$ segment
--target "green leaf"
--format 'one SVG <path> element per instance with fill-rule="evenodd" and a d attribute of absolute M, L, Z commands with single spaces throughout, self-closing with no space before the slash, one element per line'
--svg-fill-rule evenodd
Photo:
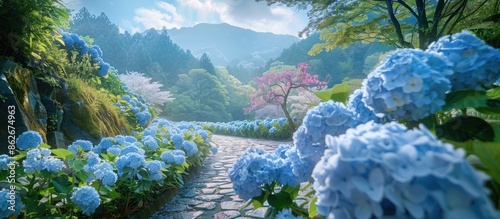
<path fill-rule="evenodd" d="M 64 175 L 58 176 L 52 179 L 52 182 L 57 192 L 64 193 L 69 193 L 71 188 L 72 183 L 69 181 L 69 177 L 65 174 Z"/>
<path fill-rule="evenodd" d="M 74 157 L 74 154 L 70 151 L 66 149 L 60 148 L 56 149 L 53 149 L 51 150 L 54 155 L 59 158 L 64 159 L 69 159 Z"/>
<path fill-rule="evenodd" d="M 74 170 L 78 172 L 79 171 L 81 171 L 85 165 L 85 163 L 81 160 L 75 160 L 72 164 Z"/>
<path fill-rule="evenodd" d="M 283 209 L 290 208 L 293 202 L 293 200 L 289 193 L 283 191 L 276 194 L 273 194 L 269 195 L 268 199 L 268 203 L 272 206 L 279 210 Z"/>
<path fill-rule="evenodd" d="M 296 198 L 297 197 L 299 192 L 301 188 L 300 189 L 300 185 L 294 186 L 296 187 L 291 187 L 287 185 L 286 185 L 280 190 L 283 191 L 289 194 L 292 199 L 292 200 Z"/>
<path fill-rule="evenodd" d="M 444 138 L 449 139 L 453 141 L 464 142 L 470 140 L 475 139 L 483 141 L 493 141 L 495 137 L 495 133 L 491 125 L 484 120 L 480 118 L 469 116 L 459 116 L 451 119 L 444 124 L 436 126 L 436 136 L 439 138 Z"/>
<path fill-rule="evenodd" d="M 344 82 L 342 83 L 334 86 L 332 89 L 323 91 L 316 92 L 315 95 L 323 102 L 325 102 L 331 100 L 338 102 L 346 103 L 348 99 L 349 95 L 349 91 L 350 91 L 348 83 Z"/>
<path fill-rule="evenodd" d="M 262 207 L 264 203 L 267 199 L 267 197 L 269 194 L 270 193 L 266 191 L 266 192 L 263 191 L 260 196 L 252 198 L 252 203 L 254 207 L 254 209 L 256 209 Z"/>
<path fill-rule="evenodd" d="M 490 97 L 492 99 L 499 99 L 500 97 L 500 87 L 498 87 L 493 89 L 492 89 L 487 92 L 488 97 Z"/>
<path fill-rule="evenodd" d="M 443 110 L 460 109 L 465 109 L 469 107 L 488 107 L 487 103 L 488 97 L 485 91 L 462 90 L 458 90 L 460 91 L 455 91 L 451 92 L 446 95 L 446 103 L 443 107 Z"/>
<path fill-rule="evenodd" d="M 477 141 L 474 142 L 474 147 L 473 149 L 476 156 L 478 156 L 481 161 L 487 168 L 487 170 L 490 176 L 498 183 L 500 183 L 500 143 L 496 142 L 495 143 L 489 142 L 489 143 Z"/>
<path fill-rule="evenodd" d="M 315 197 L 311 200 L 308 211 L 309 218 L 313 218 L 318 214 L 316 206 L 317 198 L 318 197 Z"/>

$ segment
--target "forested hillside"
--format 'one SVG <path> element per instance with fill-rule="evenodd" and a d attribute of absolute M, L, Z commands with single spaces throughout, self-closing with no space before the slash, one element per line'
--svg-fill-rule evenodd
<path fill-rule="evenodd" d="M 394 47 L 379 43 L 363 44 L 359 42 L 348 46 L 346 48 L 338 47 L 329 51 L 324 51 L 316 55 L 309 55 L 308 53 L 314 45 L 322 42 L 319 37 L 319 33 L 316 33 L 303 40 L 294 44 L 288 48 L 283 50 L 280 56 L 269 61 L 264 68 L 269 69 L 272 63 L 277 61 L 289 65 L 295 65 L 302 62 L 307 62 L 310 68 L 310 72 L 314 74 L 318 74 L 320 79 L 325 80 L 329 80 L 329 86 L 340 83 L 346 78 L 364 78 L 368 74 L 370 70 L 378 61 L 380 55 L 393 49 Z"/>

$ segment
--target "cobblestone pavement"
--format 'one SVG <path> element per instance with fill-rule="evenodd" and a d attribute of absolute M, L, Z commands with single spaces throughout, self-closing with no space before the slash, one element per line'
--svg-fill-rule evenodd
<path fill-rule="evenodd" d="M 267 208 L 263 207 L 253 211 L 251 206 L 246 208 L 241 212 L 237 210 L 246 203 L 238 197 L 234 192 L 232 188 L 232 184 L 228 176 L 228 172 L 238 157 L 251 147 L 263 148 L 267 151 L 273 151 L 280 144 L 291 144 L 291 142 L 281 141 L 275 141 L 216 135 L 211 138 L 219 148 L 218 154 L 208 156 L 204 161 L 204 166 L 198 171 L 197 175 L 190 179 L 181 190 L 179 194 L 152 216 L 151 219 L 203 219 L 256 218 L 263 218 Z"/>

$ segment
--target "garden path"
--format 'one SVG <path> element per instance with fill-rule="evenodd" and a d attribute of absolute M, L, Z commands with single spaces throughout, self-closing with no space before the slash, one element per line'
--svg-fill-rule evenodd
<path fill-rule="evenodd" d="M 233 190 L 231 181 L 228 176 L 228 172 L 234 163 L 248 148 L 255 147 L 262 148 L 268 151 L 273 151 L 279 144 L 292 143 L 290 142 L 265 140 L 257 139 L 252 139 L 237 137 L 217 135 L 213 135 L 212 139 L 218 148 L 218 153 L 214 155 L 209 155 L 204 161 L 204 166 L 200 168 L 194 177 L 190 179 L 176 196 L 151 217 L 151 219 L 204 219 L 255 218 L 263 218 L 268 207 L 263 207 L 253 211 L 251 205 L 240 212 L 238 209 L 246 203 L 237 196 Z"/>

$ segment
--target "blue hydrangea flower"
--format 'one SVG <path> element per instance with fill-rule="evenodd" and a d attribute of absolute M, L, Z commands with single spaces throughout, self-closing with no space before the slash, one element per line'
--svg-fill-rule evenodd
<path fill-rule="evenodd" d="M 158 142 L 156 140 L 153 136 L 151 136 L 147 135 L 149 136 L 144 136 L 142 140 L 142 141 L 148 148 L 148 149 L 152 150 L 156 150 L 159 146 L 158 147 Z"/>
<path fill-rule="evenodd" d="M 328 217 L 343 218 L 379 218 L 390 215 L 395 218 L 443 218 L 454 217 L 477 218 L 495 218 L 499 216 L 488 197 L 489 192 L 484 185 L 487 178 L 485 174 L 475 171 L 465 159 L 465 153 L 463 149 L 455 149 L 452 145 L 441 142 L 427 129 L 422 125 L 417 129 L 408 130 L 405 126 L 395 122 L 384 124 L 378 124 L 371 121 L 348 130 L 345 134 L 335 137 L 327 136 L 326 143 L 328 147 L 324 155 L 315 167 L 312 176 L 314 180 L 313 187 L 318 198 L 316 205 L 319 213 Z"/>
<path fill-rule="evenodd" d="M 326 102 L 323 102 L 314 108 L 308 111 L 304 119 L 302 124 L 294 134 L 293 138 L 293 142 L 297 152 L 299 159 L 294 159 L 295 165 L 300 164 L 304 165 L 304 172 L 301 171 L 301 176 L 297 176 L 303 179 L 308 179 L 308 177 L 303 178 L 303 176 L 311 176 L 313 166 L 318 162 L 326 148 L 324 140 L 324 136 L 328 134 L 336 136 L 337 135 L 344 134 L 347 129 L 352 128 L 359 124 L 359 122 L 355 117 L 353 112 L 345 107 L 342 103 L 330 101 Z"/>
<path fill-rule="evenodd" d="M 108 75 L 108 71 L 110 70 L 110 65 L 107 63 L 103 61 L 102 60 L 99 64 L 99 68 L 98 73 L 99 76 L 104 77 Z"/>
<path fill-rule="evenodd" d="M 105 161 L 101 163 L 97 165 L 96 165 L 94 174 L 96 179 L 101 181 L 104 186 L 110 186 L 115 184 L 117 180 L 117 174 L 113 171 L 113 167 L 112 166 L 109 162 Z"/>
<path fill-rule="evenodd" d="M 93 187 L 89 186 L 82 186 L 73 191 L 70 200 L 78 206 L 83 214 L 89 216 L 94 213 L 97 208 L 100 204 L 100 200 L 98 192 Z"/>
<path fill-rule="evenodd" d="M 144 156 L 141 154 L 133 152 L 119 156 L 115 163 L 119 177 L 120 175 L 121 177 L 124 173 L 123 169 L 126 167 L 129 167 L 133 169 L 130 173 L 127 174 L 127 177 L 132 177 L 136 175 L 137 173 L 137 169 L 145 165 L 146 162 Z"/>
<path fill-rule="evenodd" d="M 59 172 L 66 167 L 63 161 L 50 155 L 50 150 L 45 148 L 40 149 L 36 148 L 31 150 L 27 152 L 26 158 L 23 162 L 24 172 L 30 174 L 36 172 L 46 171 L 51 172 Z"/>
<path fill-rule="evenodd" d="M 278 145 L 278 148 L 274 152 L 275 158 L 274 162 L 277 167 L 276 171 L 277 175 L 277 182 L 281 185 L 288 185 L 294 187 L 300 184 L 303 180 L 303 178 L 299 177 L 298 178 L 299 174 L 296 175 L 293 170 L 293 165 L 294 159 L 297 159 L 298 157 L 296 153 L 296 148 L 286 144 Z M 304 166 L 299 167 L 302 169 Z"/>
<path fill-rule="evenodd" d="M 367 107 L 366 106 L 362 100 L 363 94 L 363 90 L 361 89 L 356 89 L 350 96 L 347 104 L 347 108 L 355 113 L 354 114 L 354 115 L 357 121 L 361 124 L 365 123 L 372 120 L 379 123 L 382 122 L 383 114 L 375 114 L 375 112 Z"/>
<path fill-rule="evenodd" d="M 157 160 L 153 160 L 153 161 L 146 162 L 145 167 L 147 168 L 149 175 L 151 181 L 159 181 L 163 180 L 163 174 L 161 170 L 161 168 L 163 168 L 165 164 L 162 162 Z"/>
<path fill-rule="evenodd" d="M 166 163 L 176 163 L 174 164 L 180 165 L 186 161 L 185 156 L 185 152 L 181 150 L 169 150 L 171 151 L 166 151 L 161 154 L 161 160 L 165 162 Z"/>
<path fill-rule="evenodd" d="M 363 96 L 362 100 L 366 106 L 378 113 L 383 113 L 390 119 L 416 121 L 424 118 L 440 110 L 445 103 L 445 96 L 451 87 L 450 81 L 446 78 L 452 74 L 451 65 L 443 56 L 432 52 L 426 52 L 416 49 L 397 49 L 386 57 L 379 66 L 372 71 L 363 82 Z"/>
<path fill-rule="evenodd" d="M 204 130 L 197 130 L 197 134 L 199 134 L 202 138 L 204 141 L 208 141 L 208 132 Z"/>
<path fill-rule="evenodd" d="M 2 190 L 0 190 L 0 218 L 8 218 L 13 215 L 15 216 L 19 216 L 21 212 L 21 209 L 25 208 L 24 207 L 24 205 L 17 191 L 13 194 L 10 194 L 10 192 L 8 189 L 2 188 Z M 12 201 L 16 203 L 12 203 L 9 201 L 13 199 L 11 199 L 11 195 L 14 195 L 15 198 Z M 11 209 L 12 204 L 15 205 Z"/>
<path fill-rule="evenodd" d="M 128 144 L 127 146 L 121 149 L 120 154 L 121 155 L 125 155 L 131 153 L 137 153 L 143 155 L 145 154 L 145 150 L 136 146 L 132 144 Z"/>
<path fill-rule="evenodd" d="M 17 138 L 16 144 L 17 148 L 21 150 L 27 150 L 37 148 L 42 142 L 43 144 L 43 140 L 41 136 L 38 132 L 34 131 L 27 131 L 23 133 Z"/>
<path fill-rule="evenodd" d="M 74 143 L 67 148 L 76 155 L 78 154 L 78 148 L 81 148 L 84 152 L 91 151 L 93 148 L 93 143 L 87 140 L 76 140 L 77 141 L 73 142 Z"/>
<path fill-rule="evenodd" d="M 188 157 L 190 157 L 194 155 L 198 152 L 198 148 L 196 144 L 192 141 L 184 141 L 182 145 Z"/>
<path fill-rule="evenodd" d="M 1 154 L 3 155 L 0 155 L 0 170 L 2 170 L 7 169 L 8 165 L 13 161 L 13 158 L 5 154 Z"/>
<path fill-rule="evenodd" d="M 262 148 L 250 148 L 241 156 L 237 160 L 229 171 L 229 176 L 233 184 L 233 188 L 236 194 L 238 194 L 241 199 L 246 200 L 259 196 L 262 192 L 261 189 L 263 184 L 266 184 L 277 180 L 277 169 L 279 168 L 274 161 L 279 158 L 274 154 L 266 153 Z"/>
<path fill-rule="evenodd" d="M 452 90 L 470 89 L 475 90 L 483 90 L 483 87 L 492 85 L 497 80 L 500 78 L 500 50 L 494 48 L 488 45 L 484 41 L 467 31 L 462 31 L 461 33 L 457 33 L 450 36 L 443 36 L 437 41 L 431 44 L 426 51 L 438 52 L 444 55 L 453 65 L 453 74 L 447 77 L 450 79 L 452 86 Z"/>
<path fill-rule="evenodd" d="M 292 210 L 288 208 L 289 209 L 283 209 L 277 213 L 276 218 L 277 219 L 305 219 L 301 216 L 295 216 L 292 214 Z"/>
<path fill-rule="evenodd" d="M 276 127 L 273 127 L 269 129 L 269 133 L 272 134 L 276 133 L 277 129 Z"/>
<path fill-rule="evenodd" d="M 108 151 L 106 152 L 116 155 L 120 155 L 121 153 L 122 148 L 118 145 L 114 145 L 112 146 L 106 150 Z"/>
<path fill-rule="evenodd" d="M 96 153 L 100 154 L 104 152 L 102 151 L 105 151 L 113 145 L 113 138 L 109 137 L 107 137 L 102 139 L 101 139 L 100 143 L 95 147 L 92 150 Z"/>
<path fill-rule="evenodd" d="M 217 154 L 218 152 L 218 147 L 214 145 L 211 147 L 211 150 L 212 154 Z"/>
<path fill-rule="evenodd" d="M 90 152 L 83 157 L 87 159 L 87 163 L 84 165 L 83 169 L 89 173 L 93 173 L 96 171 L 96 167 L 98 166 L 101 161 L 101 160 L 97 154 L 92 152 Z M 91 182 L 94 178 L 94 176 L 93 174 L 89 174 L 87 180 L 87 182 Z"/>

